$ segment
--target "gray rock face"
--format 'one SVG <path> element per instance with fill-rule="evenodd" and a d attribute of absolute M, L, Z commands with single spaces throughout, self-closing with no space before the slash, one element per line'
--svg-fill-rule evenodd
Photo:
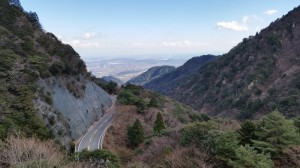
<path fill-rule="evenodd" d="M 68 136 L 73 139 L 77 139 L 84 134 L 87 129 L 96 121 L 103 116 L 104 112 L 112 105 L 112 101 L 109 95 L 103 90 L 95 84 L 81 76 L 74 78 L 54 77 L 47 79 L 39 80 L 38 83 L 40 90 L 34 102 L 36 107 L 43 117 L 46 123 L 51 127 L 53 132 L 64 139 L 63 141 L 67 141 L 68 138 L 63 138 L 64 136 Z M 64 134 L 60 133 L 63 129 Z M 46 99 L 45 97 L 51 97 Z M 60 130 L 56 129 L 60 128 Z"/>

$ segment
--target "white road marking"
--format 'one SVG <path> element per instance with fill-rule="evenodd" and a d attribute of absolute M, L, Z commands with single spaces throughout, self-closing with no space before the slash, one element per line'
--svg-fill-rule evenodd
<path fill-rule="evenodd" d="M 111 120 L 109 123 L 102 133 L 99 139 L 98 144 L 98 149 L 102 149 L 103 145 L 102 147 L 102 142 L 106 132 L 112 122 Z M 101 144 L 101 148 L 100 146 Z"/>
<path fill-rule="evenodd" d="M 78 146 L 77 153 L 79 151 L 80 147 L 81 144 L 83 139 L 84 139 L 87 134 L 88 133 L 86 133 L 81 140 Z"/>
<path fill-rule="evenodd" d="M 80 141 L 77 149 L 77 153 L 80 149 L 80 146 L 83 140 L 89 132 L 91 132 L 93 129 L 98 128 L 99 128 L 110 119 L 113 115 L 114 114 L 110 114 L 112 115 L 104 116 L 102 120 L 98 121 L 98 123 L 97 123 L 93 126 L 88 129 L 88 131 L 83 137 Z M 100 147 L 101 144 L 101 150 L 102 148 L 102 142 L 105 135 L 105 133 L 109 127 L 112 122 L 112 119 L 106 126 L 106 127 L 101 134 L 99 139 L 98 146 L 98 150 Z M 111 107 L 105 111 L 107 112 L 111 111 L 111 110 L 114 105 L 114 103 L 112 103 Z M 90 149 L 90 145 L 91 141 L 93 138 L 93 136 L 90 138 L 89 147 L 88 145 L 88 150 Z M 106 117 L 107 119 L 99 126 L 96 125 L 99 124 L 100 124 Z M 96 132 L 100 129 L 96 129 L 96 131 L 92 134 L 95 135 L 96 133 Z"/>
<path fill-rule="evenodd" d="M 96 129 L 93 134 L 94 135 L 98 130 L 99 129 Z"/>

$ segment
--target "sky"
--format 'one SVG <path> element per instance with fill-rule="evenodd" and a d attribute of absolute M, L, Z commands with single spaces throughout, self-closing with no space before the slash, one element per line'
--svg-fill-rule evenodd
<path fill-rule="evenodd" d="M 194 56 L 205 54 L 221 54 L 226 53 L 243 39 L 258 32 L 263 28 L 267 27 L 271 22 L 281 17 L 288 12 L 299 5 L 299 0 L 191 0 L 91 0 L 87 1 L 79 0 L 21 0 L 21 4 L 26 11 L 32 11 L 37 12 L 41 23 L 45 30 L 54 34 L 63 42 L 71 45 L 84 58 L 102 58 L 135 57 L 161 57 L 166 58 L 171 57 Z"/>

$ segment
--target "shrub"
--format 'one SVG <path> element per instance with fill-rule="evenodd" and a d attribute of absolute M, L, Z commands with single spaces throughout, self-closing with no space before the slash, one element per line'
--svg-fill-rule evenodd
<path fill-rule="evenodd" d="M 50 94 L 46 93 L 48 94 L 44 94 L 43 97 L 47 104 L 48 103 L 50 105 L 54 104 L 53 103 L 53 100 L 50 92 Z"/>
<path fill-rule="evenodd" d="M 147 106 L 152 107 L 158 108 L 156 107 L 158 107 L 158 103 L 157 98 L 153 97 L 150 99 L 149 105 Z"/>
<path fill-rule="evenodd" d="M 135 105 L 137 108 L 138 113 L 144 113 L 144 111 L 147 107 L 147 103 L 142 99 L 134 94 L 132 91 L 133 90 L 126 90 L 122 91 L 119 95 L 118 98 L 119 102 L 123 104 L 130 105 Z"/>
<path fill-rule="evenodd" d="M 239 146 L 239 142 L 236 133 L 232 132 L 222 132 L 222 133 L 218 135 L 214 141 L 214 144 L 212 145 L 210 150 L 212 154 L 213 154 L 217 157 L 216 158 L 221 160 L 227 162 L 231 159 L 235 159 L 235 151 Z"/>
<path fill-rule="evenodd" d="M 55 116 L 53 115 L 51 115 L 48 119 L 49 124 L 52 126 L 55 124 Z"/>
<path fill-rule="evenodd" d="M 210 120 L 209 116 L 205 115 L 207 114 L 199 113 L 201 114 L 198 113 L 190 112 L 189 115 L 193 122 L 206 122 Z"/>
<path fill-rule="evenodd" d="M 252 144 L 252 140 L 257 140 L 257 135 L 256 137 L 255 132 L 257 128 L 256 124 L 253 121 L 247 120 L 241 124 L 241 128 L 237 131 L 239 135 L 239 137 L 241 144 L 245 145 L 246 144 Z"/>
<path fill-rule="evenodd" d="M 150 168 L 150 167 L 142 162 L 135 162 L 131 164 L 127 167 L 130 168 Z"/>
<path fill-rule="evenodd" d="M 182 105 L 176 104 L 175 109 L 174 107 L 173 113 L 175 116 L 177 118 L 181 121 L 179 122 L 186 123 L 187 123 L 187 118 L 184 112 L 184 109 L 180 106 Z"/>
<path fill-rule="evenodd" d="M 137 101 L 137 97 L 136 97 L 130 92 L 126 90 L 122 91 L 118 96 L 118 99 L 120 103 L 128 105 L 132 105 Z"/>
<path fill-rule="evenodd" d="M 180 139 L 181 144 L 185 146 L 193 144 L 196 144 L 197 146 L 201 146 L 201 144 L 208 132 L 211 130 L 217 129 L 217 124 L 214 122 L 196 122 L 185 126 L 180 132 L 181 132 Z"/>
<path fill-rule="evenodd" d="M 76 160 L 80 162 L 97 162 L 95 163 L 101 164 L 101 162 L 106 162 L 104 167 L 112 167 L 117 168 L 121 167 L 120 162 L 120 161 L 119 157 L 110 152 L 111 151 L 105 150 L 100 150 L 90 151 L 84 150 L 81 152 L 75 153 L 72 158 L 74 160 Z"/>

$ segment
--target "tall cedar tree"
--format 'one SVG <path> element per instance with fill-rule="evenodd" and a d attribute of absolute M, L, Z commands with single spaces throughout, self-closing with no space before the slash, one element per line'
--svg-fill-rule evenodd
<path fill-rule="evenodd" d="M 136 119 L 136 121 L 135 121 L 133 126 L 129 126 L 128 129 L 128 134 L 127 132 L 128 137 L 128 141 L 130 146 L 132 147 L 136 147 L 141 143 L 144 141 L 144 133 L 143 128 L 139 120 L 140 119 Z"/>
<path fill-rule="evenodd" d="M 160 112 L 158 113 L 157 114 L 156 119 L 154 127 L 154 132 L 156 133 L 160 133 L 164 128 L 165 130 L 165 126 L 164 123 L 163 118 Z"/>

